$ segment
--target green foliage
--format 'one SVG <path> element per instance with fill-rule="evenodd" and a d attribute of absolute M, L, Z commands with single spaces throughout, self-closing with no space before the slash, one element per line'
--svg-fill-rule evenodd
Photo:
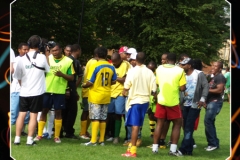
<path fill-rule="evenodd" d="M 148 55 L 148 59 L 153 59 L 159 62 L 161 55 L 165 52 L 173 52 L 177 54 L 186 53 L 192 57 L 202 59 L 205 63 L 209 63 L 213 59 L 217 57 L 219 49 L 223 47 L 223 42 L 230 37 L 229 26 L 225 25 L 229 20 L 226 15 L 229 10 L 229 6 L 227 2 L 220 0 L 205 0 L 201 1 L 187 0 L 173 0 L 169 1 L 165 0 L 131 0 L 127 1 L 119 0 L 84 0 L 84 11 L 82 24 L 80 44 L 86 57 L 90 57 L 95 47 L 101 45 L 111 49 L 118 49 L 125 44 L 130 47 L 134 47 L 139 51 L 143 51 Z M 16 48 L 17 44 L 28 39 L 33 33 L 49 39 L 53 38 L 64 45 L 76 43 L 78 41 L 81 12 L 83 1 L 73 0 L 62 1 L 58 0 L 48 1 L 32 0 L 15 1 L 12 7 L 12 45 Z"/>

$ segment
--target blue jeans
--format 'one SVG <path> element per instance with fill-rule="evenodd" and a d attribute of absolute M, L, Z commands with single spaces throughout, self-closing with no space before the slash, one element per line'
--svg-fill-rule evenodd
<path fill-rule="evenodd" d="M 193 138 L 193 134 L 195 122 L 199 115 L 200 111 L 200 109 L 196 109 L 189 107 L 184 107 L 183 113 L 184 131 L 184 136 L 181 144 L 180 151 L 184 152 L 183 153 L 187 152 L 188 153 L 192 153 L 193 149 L 194 142 Z"/>
<path fill-rule="evenodd" d="M 19 101 L 20 99 L 19 94 L 21 93 L 17 92 L 12 92 L 11 95 L 10 99 L 11 103 L 10 109 L 11 113 L 11 125 L 14 125 L 16 122 L 19 112 Z M 28 111 L 24 121 L 24 124 L 28 124 L 30 118 L 30 114 Z"/>
<path fill-rule="evenodd" d="M 204 122 L 205 128 L 205 134 L 207 139 L 208 145 L 208 146 L 212 146 L 219 147 L 219 138 L 218 140 L 216 131 L 215 122 L 215 118 L 219 113 L 222 107 L 223 103 L 222 101 L 211 101 L 207 106 Z"/>

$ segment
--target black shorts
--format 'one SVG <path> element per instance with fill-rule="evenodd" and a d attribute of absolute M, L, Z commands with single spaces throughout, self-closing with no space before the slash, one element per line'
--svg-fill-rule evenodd
<path fill-rule="evenodd" d="M 32 113 L 37 113 L 41 111 L 42 111 L 43 103 L 43 95 L 37 95 L 39 96 L 23 97 L 20 96 L 20 102 L 19 111 L 21 112 L 25 112 L 30 111 Z"/>
<path fill-rule="evenodd" d="M 51 109 L 52 107 L 53 105 L 55 110 L 60 110 L 65 109 L 65 94 L 58 94 L 46 93 L 44 94 L 43 103 L 43 108 L 46 108 Z"/>

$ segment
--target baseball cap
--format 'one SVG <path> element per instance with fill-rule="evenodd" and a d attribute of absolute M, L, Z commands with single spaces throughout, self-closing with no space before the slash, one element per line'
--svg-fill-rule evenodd
<path fill-rule="evenodd" d="M 128 47 L 126 46 L 124 46 L 119 49 L 119 54 L 120 54 L 127 51 L 128 49 Z"/>
<path fill-rule="evenodd" d="M 137 52 L 133 52 L 130 56 L 130 59 L 136 60 Z"/>
<path fill-rule="evenodd" d="M 190 58 L 184 58 L 183 61 L 179 62 L 179 64 L 191 64 L 192 66 L 193 60 Z"/>
<path fill-rule="evenodd" d="M 131 54 L 137 54 L 137 52 L 135 48 L 130 48 L 128 49 L 127 49 L 126 53 Z"/>

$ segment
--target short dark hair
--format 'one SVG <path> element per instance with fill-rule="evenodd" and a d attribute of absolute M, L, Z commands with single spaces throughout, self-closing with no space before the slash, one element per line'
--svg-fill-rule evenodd
<path fill-rule="evenodd" d="M 176 61 L 176 54 L 174 53 L 168 53 L 167 56 L 168 61 L 171 61 L 175 63 Z"/>
<path fill-rule="evenodd" d="M 149 65 L 153 65 L 156 69 L 157 65 L 156 62 L 152 60 L 147 64 Z M 166 54 L 165 52 L 164 54 Z"/>
<path fill-rule="evenodd" d="M 118 52 L 114 52 L 111 57 L 111 60 L 116 61 L 117 60 L 121 60 L 121 57 L 119 53 Z"/>
<path fill-rule="evenodd" d="M 23 45 L 24 46 L 28 46 L 28 44 L 23 42 L 22 42 L 18 45 L 18 49 L 21 49 Z"/>
<path fill-rule="evenodd" d="M 190 57 L 187 55 L 189 54 L 183 53 L 179 55 L 179 59 L 177 60 L 181 61 L 186 57 Z"/>
<path fill-rule="evenodd" d="M 202 61 L 199 59 L 194 59 L 193 62 L 193 68 L 198 70 L 202 70 Z"/>
<path fill-rule="evenodd" d="M 81 48 L 79 44 L 74 44 L 70 46 L 71 50 L 71 52 L 76 52 L 77 50 L 81 50 Z"/>
<path fill-rule="evenodd" d="M 30 48 L 39 48 L 40 45 L 42 45 L 42 41 L 41 37 L 37 35 L 34 35 L 32 36 L 28 39 L 27 44 L 28 44 Z"/>
<path fill-rule="evenodd" d="M 97 47 L 94 51 L 95 54 L 100 58 L 101 58 L 105 59 L 107 55 L 107 49 L 103 47 Z"/>
<path fill-rule="evenodd" d="M 143 52 L 138 52 L 136 57 L 136 61 L 142 64 L 145 62 L 146 54 Z"/>

